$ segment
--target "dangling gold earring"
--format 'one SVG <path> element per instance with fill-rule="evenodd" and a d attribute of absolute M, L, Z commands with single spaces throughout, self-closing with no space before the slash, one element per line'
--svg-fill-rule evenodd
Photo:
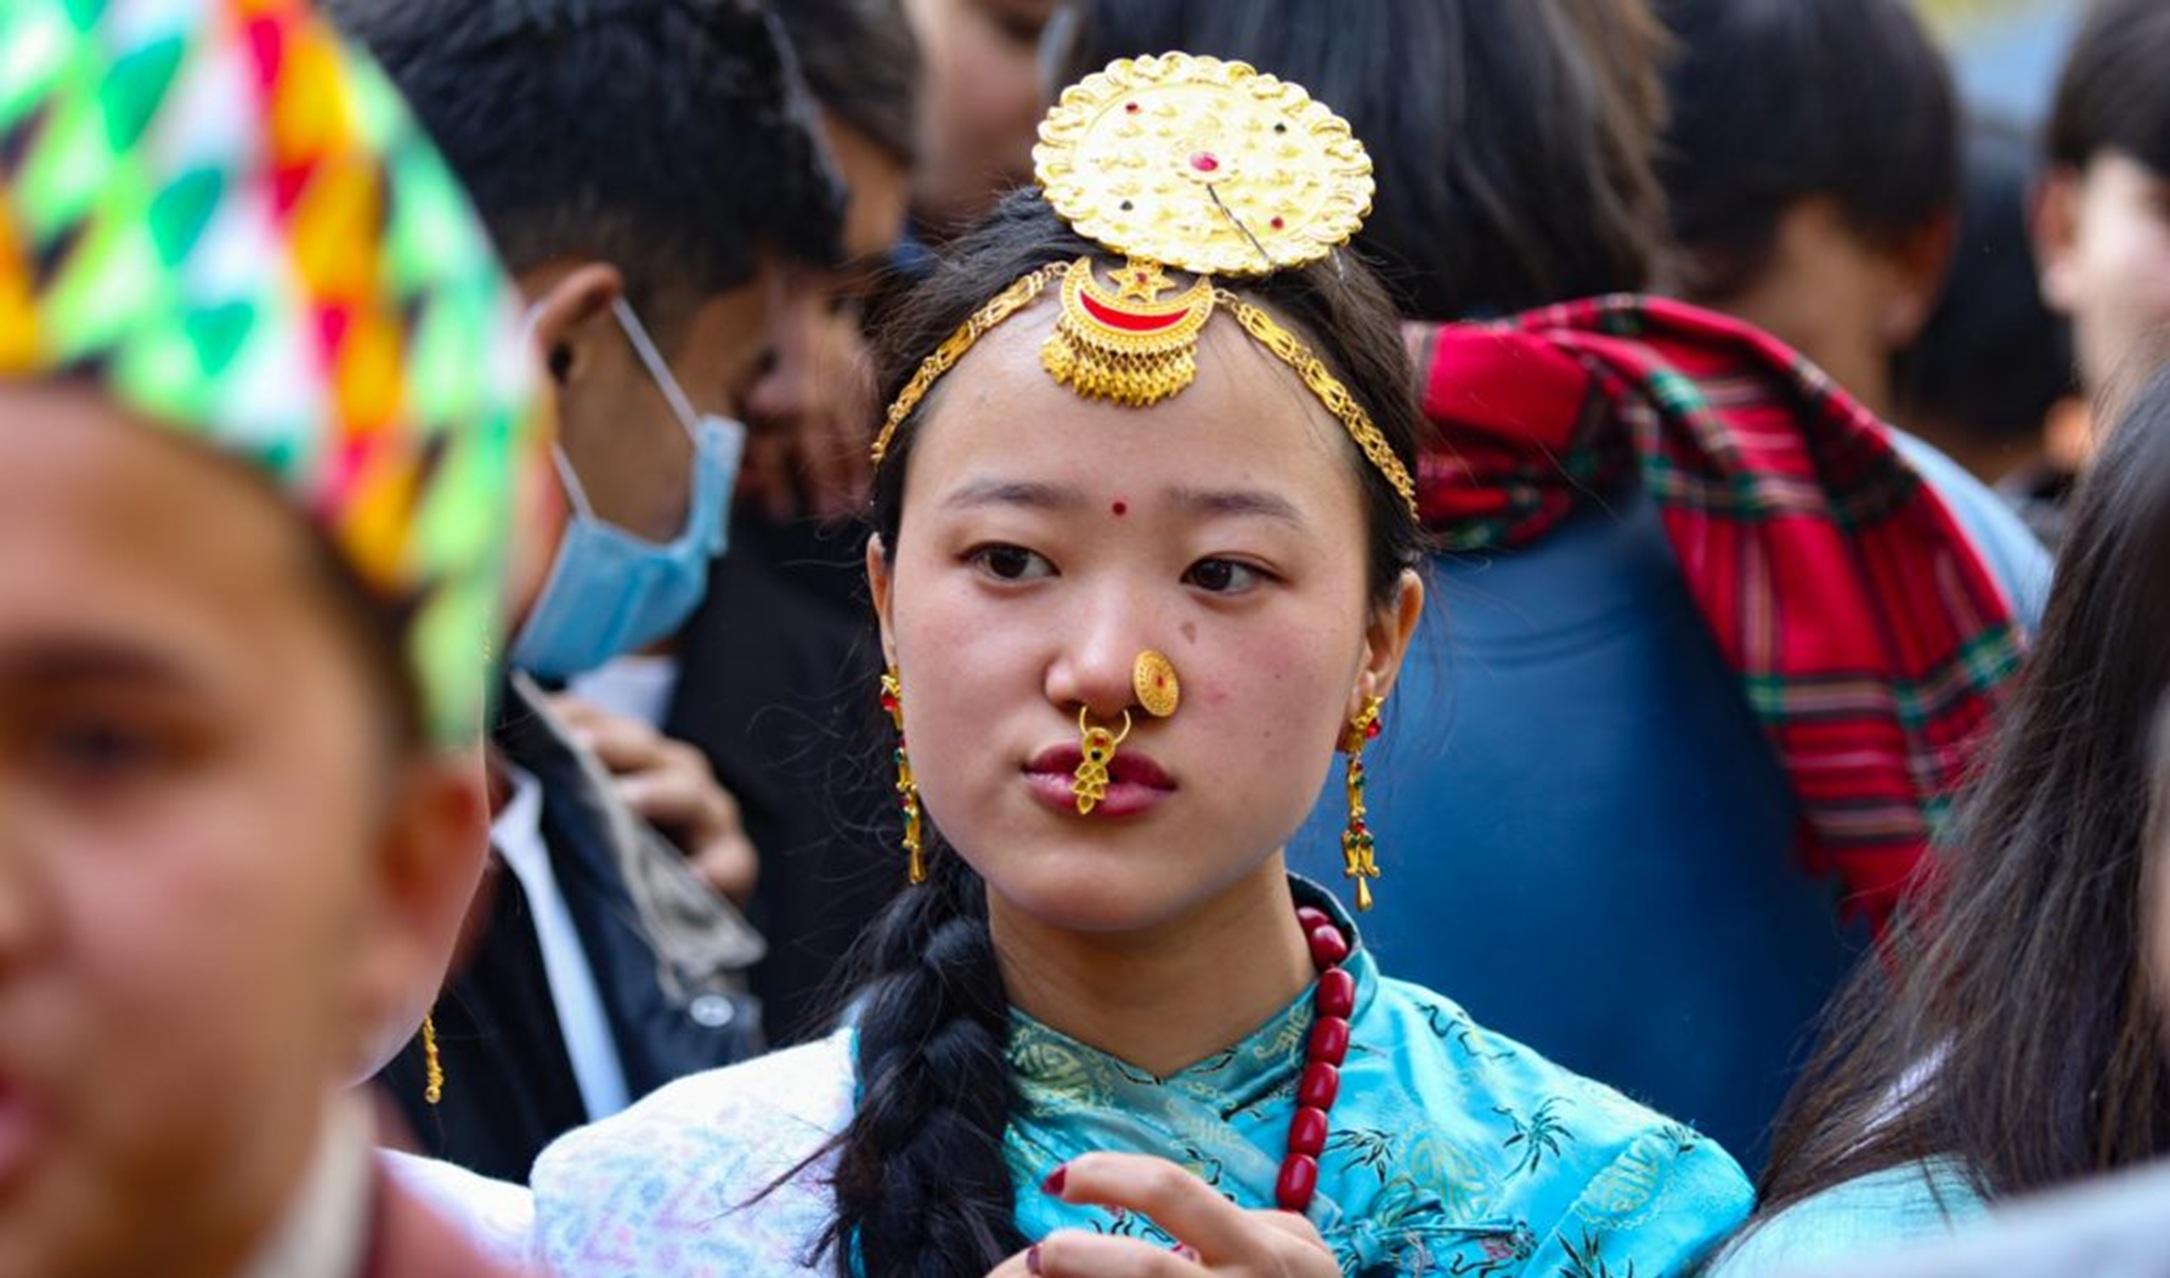
<path fill-rule="evenodd" d="M 432 1015 L 426 1015 L 421 1028 L 425 1070 L 425 1084 L 424 1099 L 429 1106 L 436 1106 L 441 1103 L 445 1079 Z"/>
<path fill-rule="evenodd" d="M 922 837 L 922 816 L 918 791 L 908 755 L 901 699 L 901 685 L 898 668 L 891 666 L 881 679 L 881 706 L 890 716 L 899 738 L 893 758 L 898 776 L 894 786 L 904 818 L 903 846 L 907 854 L 907 880 L 910 885 L 921 885 L 926 879 Z"/>
<path fill-rule="evenodd" d="M 1374 904 L 1370 883 L 1381 875 L 1375 860 L 1375 843 L 1367 824 L 1366 775 L 1362 755 L 1368 743 L 1379 735 L 1383 698 L 1371 697 L 1364 711 L 1351 721 L 1343 737 L 1341 748 L 1347 757 L 1346 776 L 1348 823 L 1342 838 L 1345 877 L 1356 882 L 1356 905 L 1359 912 L 1369 911 Z"/>

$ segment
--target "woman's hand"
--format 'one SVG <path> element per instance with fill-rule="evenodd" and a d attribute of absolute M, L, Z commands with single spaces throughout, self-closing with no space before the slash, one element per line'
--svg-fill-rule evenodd
<path fill-rule="evenodd" d="M 1179 1242 L 1173 1252 L 1141 1240 L 1077 1230 L 1059 1230 L 998 1267 L 988 1278 L 1199 1278 L 1203 1273 L 1245 1278 L 1340 1278 L 1339 1264 L 1306 1218 L 1281 1211 L 1246 1211 L 1233 1205 L 1199 1178 L 1166 1160 L 1138 1155 L 1095 1152 L 1058 1167 L 1043 1189 L 1064 1202 L 1098 1205 L 1143 1214 Z"/>

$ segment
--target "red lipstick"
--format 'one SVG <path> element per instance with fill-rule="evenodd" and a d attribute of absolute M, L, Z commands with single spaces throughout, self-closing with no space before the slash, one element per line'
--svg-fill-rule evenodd
<path fill-rule="evenodd" d="M 1176 782 L 1148 755 L 1138 750 L 1119 750 L 1109 765 L 1108 795 L 1097 804 L 1090 816 L 1124 817 L 1144 812 L 1178 790 Z M 1042 750 L 1020 769 L 1033 796 L 1053 809 L 1077 817 L 1076 800 L 1071 788 L 1076 770 L 1084 757 L 1078 744 L 1064 744 Z"/>

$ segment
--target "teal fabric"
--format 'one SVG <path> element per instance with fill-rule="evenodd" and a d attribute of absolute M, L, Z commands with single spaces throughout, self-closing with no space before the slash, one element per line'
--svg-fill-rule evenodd
<path fill-rule="evenodd" d="M 1361 943 L 1348 963 L 1360 991 L 1312 1217 L 1350 1276 L 1454 1274 L 1656 1278 L 1687 1273 L 1746 1217 L 1753 1193 L 1735 1162 L 1715 1143 L 1476 1025 L 1452 1002 L 1418 986 L 1383 978 Z M 1020 1091 L 1006 1143 L 1019 1201 L 1018 1224 L 1029 1238 L 1070 1226 L 1171 1242 L 1147 1220 L 1051 1200 L 1037 1188 L 1053 1168 L 1088 1151 L 1112 1149 L 1160 1155 L 1189 1168 L 1245 1208 L 1271 1208 L 1312 1012 L 1308 993 L 1235 1046 L 1168 1077 L 1155 1077 L 1017 1013 L 1009 1049 Z M 1299 883 L 1299 896 L 1346 919 L 1323 893 Z"/>
<path fill-rule="evenodd" d="M 1794 1205 L 1745 1235 L 1709 1268 L 1707 1278 L 1755 1278 L 1820 1272 L 1845 1272 L 1850 1265 L 1885 1255 L 1898 1245 L 1943 1235 L 1986 1216 L 1988 1210 L 1956 1162 L 1943 1160 L 1910 1163 L 1854 1179 Z"/>

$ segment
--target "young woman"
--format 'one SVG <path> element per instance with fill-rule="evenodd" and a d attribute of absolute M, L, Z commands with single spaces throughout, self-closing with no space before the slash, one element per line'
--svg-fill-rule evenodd
<path fill-rule="evenodd" d="M 1910 1235 L 1939 1233 L 1996 1201 L 2170 1154 L 2170 1073 L 2160 1004 L 2149 996 L 2144 878 L 2153 714 L 2170 688 L 2170 586 L 2170 375 L 2162 375 L 2133 404 L 2077 498 L 2039 644 L 2017 698 L 1951 836 L 1948 884 L 1886 962 L 1867 962 L 1832 1012 L 1824 1043 L 1781 1120 L 1758 1222 L 1715 1270 L 1729 1278 L 1842 1260 Z"/>
<path fill-rule="evenodd" d="M 879 441 L 868 571 L 890 677 L 909 884 L 872 933 L 846 1028 L 816 1044 L 680 1083 L 545 1152 L 532 1175 L 541 1252 L 569 1275 L 1286 1273 L 1668 1274 L 1682 1272 L 1746 1212 L 1745 1178 L 1714 1144 L 1481 1028 L 1443 996 L 1382 977 L 1338 904 L 1286 871 L 1282 847 L 1309 814 L 1339 748 L 1348 753 L 1347 869 L 1364 904 L 1375 875 L 1359 764 L 1422 608 L 1421 541 L 1412 505 L 1417 416 L 1392 308 L 1362 266 L 1337 250 L 1370 204 L 1370 165 L 1345 125 L 1296 89 L 1237 65 L 1175 55 L 1118 63 L 1069 91 L 1042 129 L 1040 191 L 1017 195 L 951 253 L 889 329 L 893 406 Z"/>

